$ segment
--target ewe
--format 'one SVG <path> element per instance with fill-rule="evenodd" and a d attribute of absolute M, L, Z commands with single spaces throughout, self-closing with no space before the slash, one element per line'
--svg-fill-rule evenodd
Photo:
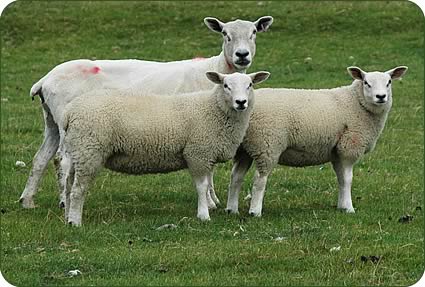
<path fill-rule="evenodd" d="M 238 197 L 244 177 L 250 166 L 255 160 L 256 170 L 251 195 L 251 202 L 249 213 L 255 216 L 261 216 L 263 198 L 267 179 L 276 164 L 299 167 L 323 164 L 330 161 L 337 176 L 339 185 L 338 208 L 343 209 L 349 212 L 354 212 L 351 197 L 351 187 L 353 171 L 353 166 L 361 156 L 372 151 L 383 129 L 392 104 L 391 80 L 398 79 L 407 71 L 407 67 L 401 66 L 385 72 L 373 72 L 367 73 L 356 67 L 349 67 L 348 71 L 355 80 L 351 85 L 332 89 L 311 90 L 295 89 L 262 89 L 256 90 L 257 101 L 246 136 L 234 159 L 226 211 L 233 213 L 238 213 Z"/>
<path fill-rule="evenodd" d="M 90 91 L 103 90 L 103 97 L 109 94 L 132 95 L 146 94 L 165 95 L 172 95 L 210 89 L 214 86 L 204 76 L 207 71 L 214 71 L 226 74 L 237 72 L 245 72 L 252 62 L 256 49 L 255 40 L 257 32 L 265 32 L 273 22 L 273 18 L 265 15 L 254 22 L 240 20 L 224 23 L 214 18 L 205 18 L 204 22 L 211 30 L 223 34 L 223 51 L 217 56 L 200 60 L 189 60 L 170 62 L 158 62 L 134 60 L 76 60 L 63 63 L 54 68 L 31 88 L 30 96 L 40 95 L 42 102 L 45 124 L 44 141 L 34 157 L 32 169 L 24 190 L 20 198 L 20 202 L 24 208 L 31 208 L 35 207 L 33 198 L 36 193 L 41 178 L 49 162 L 58 150 L 61 137 L 64 131 L 60 124 L 65 106 L 78 96 L 85 95 L 91 95 Z M 211 193 L 218 204 L 212 185 L 212 173 L 209 178 Z M 63 174 L 58 168 L 58 174 L 59 182 Z M 63 205 L 63 195 L 60 203 Z M 60 185 L 60 189 L 65 188 Z"/>
<path fill-rule="evenodd" d="M 206 76 L 219 86 L 209 92 L 196 92 L 176 97 L 145 96 L 141 97 L 92 95 L 88 97 L 78 97 L 66 107 L 63 124 L 64 130 L 62 167 L 65 172 L 64 183 L 66 196 L 65 205 L 65 217 L 68 223 L 79 226 L 81 221 L 84 196 L 89 184 L 102 166 L 112 170 L 132 174 L 164 173 L 188 168 L 198 192 L 198 217 L 202 220 L 210 220 L 207 203 L 208 177 L 215 163 L 225 161 L 232 158 L 243 139 L 248 125 L 254 102 L 253 84 L 260 83 L 268 78 L 269 72 L 260 72 L 248 75 L 237 73 L 227 75 L 209 71 Z"/>

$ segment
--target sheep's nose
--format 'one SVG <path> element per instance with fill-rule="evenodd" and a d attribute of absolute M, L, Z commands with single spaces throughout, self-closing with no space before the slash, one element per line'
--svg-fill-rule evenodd
<path fill-rule="evenodd" d="M 248 101 L 244 100 L 235 100 L 236 104 L 238 104 L 240 106 L 244 106 L 244 104 Z"/>
<path fill-rule="evenodd" d="M 239 50 L 235 52 L 237 53 L 235 53 L 237 57 L 241 58 L 245 58 L 249 55 L 249 51 L 244 49 L 245 50 Z"/>
<path fill-rule="evenodd" d="M 381 95 L 377 94 L 376 97 L 377 99 L 381 100 L 385 99 L 386 95 L 384 94 Z"/>

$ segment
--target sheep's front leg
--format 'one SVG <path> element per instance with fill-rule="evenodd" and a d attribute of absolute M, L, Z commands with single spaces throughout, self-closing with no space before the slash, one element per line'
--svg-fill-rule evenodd
<path fill-rule="evenodd" d="M 252 195 L 250 207 L 249 212 L 250 215 L 258 217 L 261 217 L 263 201 L 268 175 L 260 175 L 260 174 L 257 169 L 254 177 L 254 181 L 251 194 Z"/>
<path fill-rule="evenodd" d="M 206 176 L 194 176 L 193 179 L 194 182 L 198 193 L 198 207 L 197 216 L 200 220 L 205 221 L 210 220 L 210 218 L 208 208 L 207 195 L 209 182 L 208 181 L 208 175 L 204 175 Z"/>
<path fill-rule="evenodd" d="M 353 167 L 354 163 L 352 161 L 342 160 L 339 159 L 331 163 L 337 176 L 339 187 L 338 203 L 337 208 L 343 209 L 348 213 L 354 213 L 355 211 L 352 204 L 351 192 L 351 188 L 353 175 Z"/>
<path fill-rule="evenodd" d="M 43 110 L 44 114 L 45 125 L 44 138 L 43 142 L 40 148 L 37 152 L 34 158 L 32 168 L 24 190 L 20 197 L 19 201 L 24 208 L 34 208 L 35 206 L 33 198 L 36 193 L 42 176 L 47 167 L 48 163 L 52 158 L 56 152 L 59 146 L 59 133 L 58 128 L 49 111 Z"/>
<path fill-rule="evenodd" d="M 244 177 L 248 171 L 252 163 L 252 159 L 247 156 L 240 157 L 236 156 L 234 162 L 232 170 L 231 179 L 228 190 L 228 195 L 226 211 L 230 213 L 238 214 L 238 206 L 239 194 L 243 183 Z"/>

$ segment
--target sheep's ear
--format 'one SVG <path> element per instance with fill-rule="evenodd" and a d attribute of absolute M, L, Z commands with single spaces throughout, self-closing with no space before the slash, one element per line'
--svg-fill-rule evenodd
<path fill-rule="evenodd" d="M 263 71 L 259 71 L 261 72 L 253 73 L 252 73 L 248 75 L 251 79 L 253 83 L 254 84 L 258 84 L 262 82 L 263 82 L 269 78 L 270 74 L 269 72 Z"/>
<path fill-rule="evenodd" d="M 215 72 L 211 71 L 206 73 L 207 78 L 212 82 L 216 84 L 222 84 L 224 76 L 222 74 Z"/>
<path fill-rule="evenodd" d="M 359 68 L 354 66 L 347 68 L 348 73 L 354 78 L 352 79 L 363 80 L 364 78 L 365 72 Z"/>
<path fill-rule="evenodd" d="M 256 25 L 257 32 L 263 32 L 267 31 L 269 27 L 270 27 L 273 22 L 273 17 L 271 16 L 264 16 L 258 19 L 258 20 L 254 22 L 255 27 Z"/>
<path fill-rule="evenodd" d="M 210 17 L 206 17 L 205 19 L 204 17 L 204 22 L 207 27 L 211 30 L 218 33 L 222 33 L 223 29 L 224 23 L 215 18 Z"/>
<path fill-rule="evenodd" d="M 407 72 L 408 68 L 407 66 L 400 66 L 385 72 L 386 73 L 390 75 L 391 79 L 397 80 L 398 79 L 399 79 Z"/>

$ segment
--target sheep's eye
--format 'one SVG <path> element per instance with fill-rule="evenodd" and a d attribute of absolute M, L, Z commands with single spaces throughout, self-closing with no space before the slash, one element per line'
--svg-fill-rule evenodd
<path fill-rule="evenodd" d="M 388 88 L 391 83 L 392 83 L 391 78 L 387 84 L 387 86 Z"/>
<path fill-rule="evenodd" d="M 224 88 L 230 90 L 231 90 L 227 84 L 224 84 Z"/>
<path fill-rule="evenodd" d="M 231 41 L 231 39 L 229 35 L 228 35 L 226 31 L 222 31 L 223 36 L 226 37 L 227 40 L 230 41 Z"/>
<path fill-rule="evenodd" d="M 253 85 L 251 82 L 248 87 L 249 90 Z"/>
<path fill-rule="evenodd" d="M 250 38 L 250 39 L 254 39 L 254 38 L 256 34 L 256 30 L 254 30 Z"/>
<path fill-rule="evenodd" d="M 364 84 L 370 88 L 372 86 L 366 81 L 364 81 Z"/>

